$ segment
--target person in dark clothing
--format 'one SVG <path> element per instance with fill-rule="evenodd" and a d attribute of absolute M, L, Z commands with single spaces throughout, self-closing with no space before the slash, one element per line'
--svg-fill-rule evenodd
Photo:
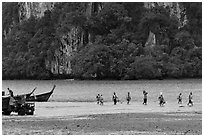
<path fill-rule="evenodd" d="M 99 101 L 100 99 L 100 105 L 103 105 L 103 97 L 101 93 L 100 97 Z"/>
<path fill-rule="evenodd" d="M 8 109 L 11 111 L 15 108 L 16 104 L 16 100 L 14 98 L 13 91 L 8 88 L 7 88 L 9 92 L 9 94 L 10 96 Z"/>
<path fill-rule="evenodd" d="M 100 95 L 99 93 L 96 97 L 97 103 L 98 105 L 100 102 Z"/>
<path fill-rule="evenodd" d="M 189 96 L 188 100 L 189 98 L 189 101 L 187 105 L 189 106 L 193 106 L 193 102 L 192 97 L 193 99 L 192 92 L 190 92 Z"/>
<path fill-rule="evenodd" d="M 2 91 L 2 96 L 5 96 L 5 91 Z"/>
<path fill-rule="evenodd" d="M 9 94 L 12 98 L 14 96 L 13 93 L 13 91 L 11 89 L 7 88 L 9 92 Z"/>
<path fill-rule="evenodd" d="M 182 104 L 182 93 L 181 92 L 177 98 L 178 100 L 178 104 Z"/>
<path fill-rule="evenodd" d="M 113 98 L 114 105 L 116 105 L 118 100 L 118 96 L 117 98 L 115 91 L 113 94 L 112 100 Z"/>
<path fill-rule="evenodd" d="M 159 101 L 159 105 L 162 106 L 165 104 L 165 101 L 161 91 L 159 98 L 158 96 Z"/>
<path fill-rule="evenodd" d="M 131 99 L 130 94 L 130 92 L 128 92 L 128 94 L 126 98 L 127 102 L 127 104 L 129 104 Z"/>
<path fill-rule="evenodd" d="M 149 93 L 144 90 L 143 93 L 144 97 L 143 104 L 146 105 L 147 105 L 147 94 Z"/>

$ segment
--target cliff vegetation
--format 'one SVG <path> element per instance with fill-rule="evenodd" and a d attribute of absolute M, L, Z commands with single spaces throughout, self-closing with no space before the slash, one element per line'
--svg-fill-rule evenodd
<path fill-rule="evenodd" d="M 93 3 L 89 13 L 90 3 L 56 3 L 52 9 L 46 10 L 41 18 L 37 18 L 33 16 L 25 20 L 19 21 L 19 3 L 2 3 L 2 23 L 3 27 L 2 32 L 3 36 L 2 43 L 2 73 L 3 79 L 48 79 L 59 78 L 92 79 L 126 79 L 130 80 L 141 79 L 189 78 L 202 78 L 202 3 L 190 2 L 192 3 L 179 3 L 181 11 L 180 18 L 176 14 L 172 14 L 170 7 L 157 5 L 151 8 L 144 7 L 144 3 Z M 74 37 L 78 38 L 77 46 L 70 51 L 69 58 L 71 69 L 70 73 L 65 73 L 61 72 L 53 73 L 53 61 L 57 62 L 57 67 L 64 66 L 59 64 L 67 61 L 66 57 L 60 60 L 56 57 L 66 53 L 60 50 L 64 46 L 62 42 L 62 37 L 73 30 L 75 27 L 78 33 Z M 154 37 L 150 37 L 152 33 Z M 70 44 L 72 42 L 66 41 Z"/>

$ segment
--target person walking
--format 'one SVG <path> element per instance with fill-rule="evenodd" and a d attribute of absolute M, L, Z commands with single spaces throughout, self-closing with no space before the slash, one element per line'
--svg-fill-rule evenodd
<path fill-rule="evenodd" d="M 128 92 L 128 94 L 126 98 L 127 102 L 127 104 L 129 104 L 131 99 L 130 92 Z"/>
<path fill-rule="evenodd" d="M 178 104 L 182 104 L 182 93 L 181 92 L 177 98 L 178 100 Z"/>
<path fill-rule="evenodd" d="M 98 105 L 100 102 L 100 95 L 99 93 L 96 97 L 97 103 Z"/>
<path fill-rule="evenodd" d="M 101 93 L 100 97 L 99 101 L 100 99 L 100 105 L 103 105 L 103 97 Z"/>
<path fill-rule="evenodd" d="M 143 93 L 144 97 L 143 102 L 144 105 L 147 105 L 147 94 L 149 93 L 144 90 Z"/>
<path fill-rule="evenodd" d="M 189 106 L 193 106 L 193 99 L 192 101 L 193 97 L 192 92 L 190 92 L 188 99 L 189 100 L 187 105 Z"/>
<path fill-rule="evenodd" d="M 162 106 L 164 106 L 165 102 L 164 98 L 162 94 L 162 93 L 161 91 L 159 98 L 158 96 L 159 101 L 159 105 Z"/>
<path fill-rule="evenodd" d="M 118 100 L 118 98 L 115 92 L 113 94 L 112 100 L 113 98 L 114 105 L 116 105 Z"/>

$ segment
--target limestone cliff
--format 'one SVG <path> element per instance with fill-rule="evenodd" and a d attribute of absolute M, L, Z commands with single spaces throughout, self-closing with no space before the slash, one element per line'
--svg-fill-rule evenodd
<path fill-rule="evenodd" d="M 83 44 L 91 43 L 93 39 L 94 36 L 89 33 L 88 30 L 83 30 L 77 27 L 73 27 L 67 34 L 62 36 L 60 40 L 61 40 L 61 44 L 60 44 L 58 49 L 55 52 L 55 59 L 51 61 L 46 61 L 53 74 L 70 74 L 71 72 L 71 64 L 70 62 L 73 51 L 77 51 L 78 47 L 85 45 Z M 44 12 L 47 10 L 52 10 L 56 3 L 52 2 L 20 2 L 19 5 L 19 21 L 21 21 L 29 18 L 33 16 L 37 18 L 44 16 Z M 143 5 L 147 8 L 151 8 L 155 6 L 157 4 L 161 6 L 169 6 L 171 10 L 171 14 L 172 14 L 176 15 L 180 20 L 181 16 L 181 10 L 179 4 L 180 3 L 166 2 L 148 2 Z M 87 18 L 91 16 L 94 13 L 100 12 L 101 8 L 102 10 L 103 4 L 101 3 L 93 3 L 91 2 L 87 4 L 86 11 L 85 15 L 86 14 Z M 154 45 L 156 44 L 155 39 L 156 39 L 154 34 L 151 31 L 148 39 L 146 43 L 150 43 Z"/>
<path fill-rule="evenodd" d="M 171 15 L 175 15 L 179 20 L 180 26 L 178 27 L 183 27 L 186 23 L 187 20 L 185 15 L 183 20 L 182 17 L 182 15 L 181 15 L 183 11 L 182 7 L 183 8 L 178 2 L 146 2 L 145 4 L 144 2 L 144 7 L 149 8 L 149 9 L 154 7 L 156 6 L 160 6 L 167 7 L 167 5 L 170 9 L 170 13 Z M 149 34 L 147 41 L 145 45 L 146 46 L 151 46 L 151 47 L 155 45 L 156 45 L 156 38 L 155 34 L 150 31 Z"/>
<path fill-rule="evenodd" d="M 19 21 L 20 21 L 30 18 L 32 16 L 37 17 L 35 18 L 39 18 L 43 16 L 44 16 L 44 12 L 47 10 L 52 10 L 54 6 L 54 2 L 19 2 Z"/>

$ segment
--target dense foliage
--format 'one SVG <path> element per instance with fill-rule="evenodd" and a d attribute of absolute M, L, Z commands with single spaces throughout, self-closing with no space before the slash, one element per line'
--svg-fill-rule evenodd
<path fill-rule="evenodd" d="M 3 30 L 10 31 L 6 37 L 3 37 L 2 50 L 2 73 L 4 79 L 20 79 L 25 78 L 34 79 L 49 79 L 54 77 L 49 66 L 46 66 L 45 60 L 53 60 L 55 50 L 60 47 L 60 37 L 68 33 L 73 26 L 77 27 L 87 33 L 91 38 L 87 38 L 82 47 L 78 48 L 78 52 L 74 52 L 71 62 L 72 66 L 72 77 L 82 79 L 152 79 L 175 78 L 189 78 L 202 77 L 202 3 L 179 3 L 184 7 L 183 16 L 186 15 L 188 21 L 185 25 L 181 26 L 181 20 L 176 16 L 171 14 L 169 7 L 156 6 L 150 9 L 145 8 L 143 3 L 103 3 L 103 7 L 100 12 L 96 12 L 90 16 L 85 15 L 88 3 L 57 3 L 52 11 L 47 10 L 42 18 L 38 18 L 32 17 L 19 23 L 17 20 L 19 15 L 15 12 L 17 8 L 17 3 L 3 3 L 2 14 L 3 26 Z M 146 44 L 150 31 L 154 33 L 156 37 L 156 46 Z M 93 3 L 96 5 L 101 3 Z"/>

